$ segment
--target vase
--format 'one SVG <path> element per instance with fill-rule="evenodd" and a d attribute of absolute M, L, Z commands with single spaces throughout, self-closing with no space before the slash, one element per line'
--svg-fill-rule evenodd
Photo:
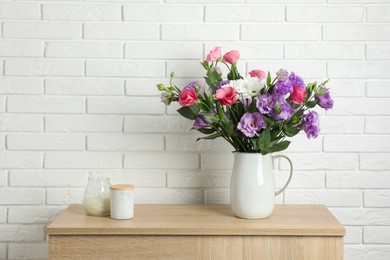
<path fill-rule="evenodd" d="M 99 177 L 92 174 L 88 177 L 88 182 L 84 193 L 83 202 L 83 207 L 87 215 L 96 216 L 105 216 L 110 215 L 110 183 L 109 178 L 103 177 Z"/>
<path fill-rule="evenodd" d="M 231 179 L 230 196 L 232 209 L 237 217 L 248 219 L 257 219 L 266 218 L 270 216 L 274 208 L 275 202 L 275 196 L 279 195 L 288 185 L 291 179 L 293 171 L 292 161 L 287 157 L 283 155 L 270 156 L 270 154 L 264 155 L 257 153 L 248 153 L 234 152 L 234 161 Z M 289 177 L 285 185 L 277 191 L 275 192 L 273 165 L 273 158 L 286 158 L 290 165 L 290 172 Z"/>

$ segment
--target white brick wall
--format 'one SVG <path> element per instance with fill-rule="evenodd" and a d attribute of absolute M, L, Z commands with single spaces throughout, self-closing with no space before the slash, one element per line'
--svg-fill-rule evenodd
<path fill-rule="evenodd" d="M 168 82 L 170 71 L 176 71 L 177 85 L 181 87 L 193 79 L 202 80 L 203 72 L 199 62 L 213 46 L 222 46 L 224 50 L 238 49 L 241 53 L 240 72 L 258 68 L 275 73 L 281 66 L 310 80 L 332 79 L 329 84 L 336 106 L 328 112 L 321 111 L 321 136 L 316 140 L 307 141 L 304 135 L 296 136 L 287 152 L 294 164 L 295 173 L 288 190 L 275 200 L 279 203 L 317 203 L 327 205 L 346 228 L 345 260 L 386 260 L 390 258 L 390 0 L 112 0 L 32 0 L 26 1 L 0 0 L 0 259 L 48 259 L 45 226 L 67 205 L 81 202 L 88 174 L 92 172 L 110 177 L 113 183 L 128 182 L 136 184 L 136 203 L 229 203 L 229 186 L 232 163 L 231 148 L 222 140 L 194 142 L 200 135 L 190 130 L 192 123 L 177 115 L 176 104 L 167 108 L 160 103 L 155 83 Z M 276 186 L 281 187 L 288 174 L 288 164 L 281 159 L 276 168 Z"/>

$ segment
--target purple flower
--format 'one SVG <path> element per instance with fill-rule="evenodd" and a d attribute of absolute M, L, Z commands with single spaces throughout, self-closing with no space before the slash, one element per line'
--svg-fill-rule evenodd
<path fill-rule="evenodd" d="M 329 91 L 327 91 L 323 94 L 321 95 L 317 95 L 316 93 L 315 97 L 319 106 L 327 110 L 333 108 L 334 102 L 330 95 Z M 325 88 L 321 88 L 320 90 L 325 90 Z"/>
<path fill-rule="evenodd" d="M 256 135 L 259 130 L 263 128 L 266 128 L 266 124 L 263 119 L 263 117 L 260 112 L 251 113 L 247 112 L 241 117 L 240 121 L 237 126 L 237 129 L 241 131 L 244 135 L 248 137 L 252 137 Z"/>
<path fill-rule="evenodd" d="M 287 80 L 288 78 L 288 71 L 284 69 L 279 69 L 276 73 L 278 81 L 283 82 Z"/>
<path fill-rule="evenodd" d="M 277 120 L 287 120 L 291 118 L 291 117 L 295 112 L 292 108 L 290 104 L 282 97 L 284 96 L 280 96 L 276 101 L 275 104 L 275 108 L 271 111 L 270 115 L 274 117 Z"/>
<path fill-rule="evenodd" d="M 306 134 L 308 139 L 315 138 L 317 138 L 320 131 L 319 118 L 319 117 L 318 113 L 314 111 L 311 111 L 306 114 L 302 115 L 303 124 L 302 127 Z"/>
<path fill-rule="evenodd" d="M 292 93 L 293 91 L 294 86 L 301 88 L 306 88 L 306 87 L 302 78 L 294 74 L 296 73 L 293 72 L 292 71 L 287 80 L 283 81 L 278 81 L 275 86 L 275 92 L 282 95 L 285 95 L 289 93 Z"/>
<path fill-rule="evenodd" d="M 218 82 L 216 86 L 217 89 L 221 88 L 223 85 L 229 84 L 230 80 L 223 80 L 219 82 Z"/>
<path fill-rule="evenodd" d="M 199 89 L 199 82 L 195 81 L 190 83 L 185 87 L 184 88 L 183 90 L 190 89 L 195 89 L 195 88 L 197 85 Z"/>
<path fill-rule="evenodd" d="M 205 128 L 209 127 L 207 119 L 202 115 L 199 115 L 197 119 L 194 121 L 193 125 L 193 129 L 198 129 Z"/>
<path fill-rule="evenodd" d="M 267 93 L 257 98 L 257 99 L 256 105 L 261 114 L 268 114 L 272 111 L 275 106 L 274 97 L 272 94 Z"/>

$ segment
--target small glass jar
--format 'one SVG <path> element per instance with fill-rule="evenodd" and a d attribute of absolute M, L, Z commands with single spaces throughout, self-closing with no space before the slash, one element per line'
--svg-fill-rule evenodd
<path fill-rule="evenodd" d="M 87 215 L 96 216 L 105 216 L 110 215 L 110 183 L 109 178 L 105 177 L 100 177 L 93 175 L 89 175 L 88 182 L 85 191 L 83 199 L 83 207 Z"/>

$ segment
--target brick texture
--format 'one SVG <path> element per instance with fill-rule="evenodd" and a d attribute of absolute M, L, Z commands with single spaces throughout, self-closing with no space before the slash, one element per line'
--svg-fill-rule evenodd
<path fill-rule="evenodd" d="M 273 74 L 281 67 L 297 73 L 309 81 L 331 79 L 329 85 L 336 104 L 332 110 L 320 111 L 321 133 L 317 140 L 308 140 L 304 134 L 296 136 L 288 150 L 282 152 L 292 159 L 295 171 L 292 181 L 286 191 L 275 199 L 277 203 L 304 203 L 325 204 L 346 228 L 345 260 L 390 259 L 390 4 L 389 0 L 86 0 L 34 0 L 24 1 L 0 0 L 0 259 L 48 259 L 45 226 L 69 204 L 81 202 L 89 173 L 110 177 L 112 183 L 133 183 L 136 187 L 136 203 L 229 203 L 230 174 L 233 163 L 229 145 L 223 140 L 194 142 L 201 135 L 191 130 L 192 123 L 177 114 L 178 104 L 166 107 L 161 103 L 155 85 L 160 82 L 169 83 L 169 74 L 175 70 L 176 84 L 180 89 L 193 80 L 203 81 L 204 73 L 199 63 L 213 46 L 221 46 L 224 52 L 237 48 L 241 55 L 238 66 L 243 75 L 253 69 L 269 70 Z M 279 189 L 288 177 L 288 164 L 284 159 L 275 162 L 275 182 Z"/>

